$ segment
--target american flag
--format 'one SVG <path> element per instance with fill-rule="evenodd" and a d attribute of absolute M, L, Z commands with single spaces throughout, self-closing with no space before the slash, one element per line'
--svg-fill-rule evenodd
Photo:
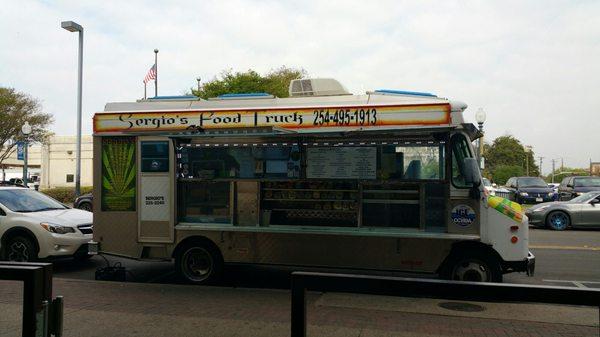
<path fill-rule="evenodd" d="M 144 85 L 145 84 L 150 81 L 156 79 L 156 64 L 154 64 L 150 69 L 145 77 L 143 83 L 144 81 Z"/>

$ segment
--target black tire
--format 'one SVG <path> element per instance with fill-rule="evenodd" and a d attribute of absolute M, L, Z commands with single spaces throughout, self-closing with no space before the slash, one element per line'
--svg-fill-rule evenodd
<path fill-rule="evenodd" d="M 83 210 L 90 212 L 92 212 L 92 204 L 88 202 L 83 202 L 79 204 L 77 208 Z"/>
<path fill-rule="evenodd" d="M 223 259 L 219 250 L 213 245 L 207 242 L 197 241 L 186 243 L 178 249 L 175 258 L 175 264 L 176 270 L 182 280 L 188 283 L 204 285 L 217 283 L 221 279 L 223 268 Z"/>
<path fill-rule="evenodd" d="M 562 211 L 554 211 L 549 213 L 546 217 L 546 226 L 552 230 L 561 231 L 567 229 L 571 224 L 570 216 L 566 213 Z"/>
<path fill-rule="evenodd" d="M 37 260 L 37 250 L 35 245 L 31 239 L 23 236 L 14 236 L 6 240 L 6 245 L 3 250 L 3 259 L 10 261 L 21 262 L 32 262 Z"/>
<path fill-rule="evenodd" d="M 473 251 L 469 252 L 465 251 L 463 252 L 456 252 L 451 254 L 446 261 L 440 271 L 440 277 L 443 279 L 461 281 L 484 282 L 495 282 L 499 283 L 503 281 L 503 276 L 501 264 L 499 260 L 488 253 L 483 251 Z"/>

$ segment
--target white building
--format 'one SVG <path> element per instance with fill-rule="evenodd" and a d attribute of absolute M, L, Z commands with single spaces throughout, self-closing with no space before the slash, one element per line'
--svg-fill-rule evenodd
<path fill-rule="evenodd" d="M 46 145 L 35 144 L 30 146 L 28 152 L 28 164 L 30 171 L 29 175 L 36 174 L 40 174 L 40 188 L 67 187 L 75 187 L 76 155 L 76 136 L 52 136 Z M 81 163 L 81 186 L 91 186 L 93 175 L 92 168 L 93 157 L 92 136 L 82 136 Z M 22 172 L 23 160 L 17 160 L 16 150 L 12 155 L 3 162 L 3 171 L 5 180 L 15 177 L 22 177 Z"/>

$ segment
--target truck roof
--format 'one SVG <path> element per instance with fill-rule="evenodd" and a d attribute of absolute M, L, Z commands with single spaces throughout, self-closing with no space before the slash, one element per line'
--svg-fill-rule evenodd
<path fill-rule="evenodd" d="M 467 104 L 438 97 L 433 94 L 392 90 L 379 90 L 356 96 L 340 90 L 337 94 L 317 95 L 311 94 L 281 98 L 264 93 L 228 94 L 206 100 L 192 96 L 166 96 L 140 100 L 133 102 L 115 102 L 107 103 L 103 112 L 97 113 L 94 117 L 94 134 L 117 134 L 128 133 L 205 131 L 209 129 L 252 128 L 278 128 L 289 132 L 302 133 L 350 131 L 367 131 L 432 127 L 455 127 L 464 123 L 462 112 L 467 108 Z"/>

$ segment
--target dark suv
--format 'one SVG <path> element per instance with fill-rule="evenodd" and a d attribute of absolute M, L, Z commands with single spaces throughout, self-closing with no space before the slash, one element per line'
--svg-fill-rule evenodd
<path fill-rule="evenodd" d="M 507 181 L 506 186 L 510 193 L 509 199 L 521 204 L 530 203 L 537 203 L 554 201 L 554 197 L 555 195 L 553 191 L 543 179 L 538 177 L 512 177 Z"/>
<path fill-rule="evenodd" d="M 563 201 L 567 201 L 580 195 L 587 192 L 593 191 L 600 190 L 600 177 L 594 176 L 573 176 L 569 177 L 565 177 L 562 181 L 558 189 L 559 196 L 559 200 Z"/>

